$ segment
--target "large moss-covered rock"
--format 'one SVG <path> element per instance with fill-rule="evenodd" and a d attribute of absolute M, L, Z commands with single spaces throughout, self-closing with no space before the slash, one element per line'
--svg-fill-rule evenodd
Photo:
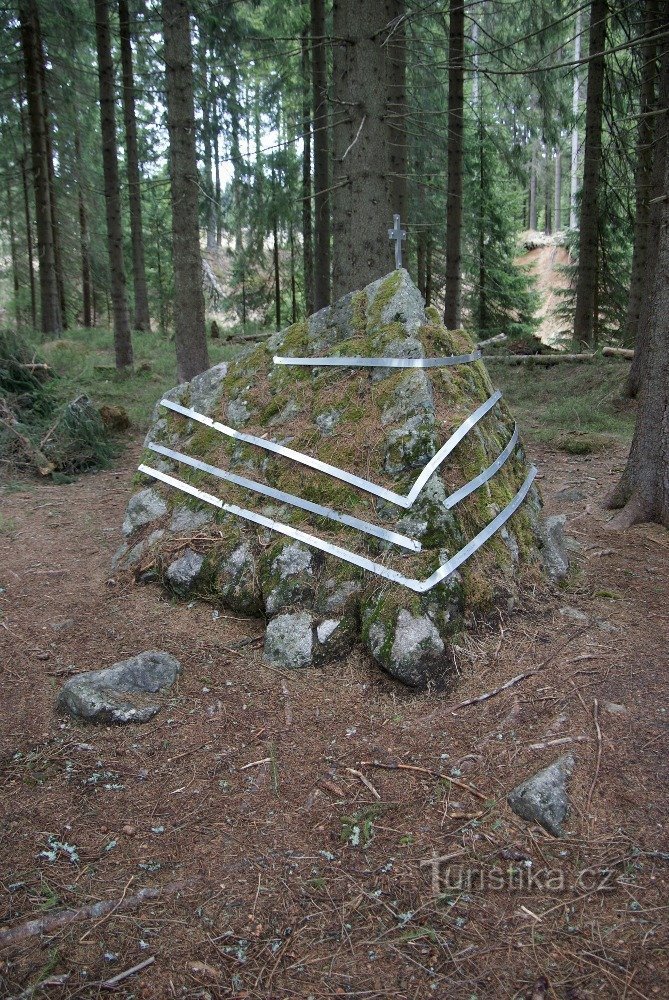
<path fill-rule="evenodd" d="M 539 521 L 540 499 L 535 487 L 509 522 L 458 571 L 422 596 L 292 539 L 214 509 L 139 475 L 125 524 L 128 549 L 152 537 L 151 559 L 166 587 L 184 595 L 182 564 L 185 541 L 190 545 L 188 594 L 269 620 L 265 654 L 272 662 L 291 667 L 323 663 L 343 656 L 358 640 L 387 673 L 412 686 L 449 682 L 453 675 L 452 648 L 465 629 L 514 605 L 526 581 L 538 582 L 547 536 Z M 435 309 L 426 309 L 406 270 L 398 270 L 250 349 L 228 366 L 219 366 L 170 392 L 170 397 L 226 424 L 280 442 L 406 495 L 424 465 L 458 427 L 494 391 L 483 362 L 424 370 L 273 365 L 272 354 L 428 357 L 472 352 L 473 344 L 463 331 L 446 331 Z M 425 579 L 497 515 L 514 497 L 529 469 L 521 446 L 491 480 L 449 511 L 443 499 L 494 461 L 513 433 L 513 419 L 501 401 L 466 436 L 428 482 L 409 511 L 319 472 L 232 438 L 157 406 L 148 438 L 317 503 L 407 534 L 421 542 L 423 551 L 415 553 L 164 459 L 147 451 L 142 460 L 226 500 L 384 563 L 409 577 Z M 203 556 L 195 575 L 193 554 Z"/>

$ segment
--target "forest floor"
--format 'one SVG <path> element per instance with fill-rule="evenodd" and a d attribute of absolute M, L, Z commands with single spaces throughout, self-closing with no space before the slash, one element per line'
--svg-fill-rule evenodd
<path fill-rule="evenodd" d="M 143 962 L 143 968 L 117 983 L 116 994 L 125 998 L 322 997 L 570 1000 L 668 996 L 667 875 L 669 533 L 653 525 L 611 535 L 600 502 L 623 468 L 627 444 L 612 435 L 594 454 L 571 455 L 544 441 L 535 425 L 529 435 L 548 511 L 568 513 L 568 532 L 580 544 L 566 585 L 531 595 L 513 615 L 483 626 L 457 652 L 460 677 L 453 693 L 415 693 L 393 683 L 361 653 L 325 669 L 283 674 L 262 662 L 263 624 L 200 604 L 176 604 L 156 586 L 133 586 L 109 575 L 141 440 L 137 437 L 112 469 L 60 486 L 19 479 L 0 489 L 0 783 L 0 884 L 0 996 L 62 999 L 107 996 L 116 976 Z M 168 650 L 182 661 L 183 675 L 160 714 L 146 726 L 83 727 L 54 714 L 55 694 L 65 678 L 78 671 L 101 667 L 149 648 Z M 559 840 L 517 818 L 505 804 L 513 785 L 569 750 L 576 759 L 567 834 Z M 546 398 L 558 375 L 534 373 L 519 405 L 538 425 L 559 409 L 561 390 Z M 480 703 L 459 707 L 459 702 L 496 689 L 519 674 L 525 677 Z"/>

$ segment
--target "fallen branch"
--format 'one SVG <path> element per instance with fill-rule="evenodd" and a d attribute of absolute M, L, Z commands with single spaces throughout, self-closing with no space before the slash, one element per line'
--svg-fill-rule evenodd
<path fill-rule="evenodd" d="M 575 363 L 592 361 L 597 356 L 593 353 L 581 353 L 579 354 L 560 354 L 544 355 L 540 354 L 532 355 L 483 355 L 483 360 L 490 361 L 497 361 L 511 365 L 520 365 L 525 363 L 529 363 L 549 366 L 555 364 L 563 362 L 573 362 Z"/>
<path fill-rule="evenodd" d="M 114 989 L 120 982 L 153 964 L 155 961 L 155 957 L 151 956 L 138 964 L 101 983 L 102 988 Z"/>
<path fill-rule="evenodd" d="M 613 356 L 621 357 L 629 360 L 633 359 L 635 353 L 633 349 L 617 348 L 608 346 L 603 348 L 602 355 L 606 357 Z"/>
<path fill-rule="evenodd" d="M 523 680 L 536 674 L 541 668 L 536 668 L 530 671 L 517 675 L 493 690 L 469 699 L 463 701 L 447 710 L 453 713 L 465 707 L 487 701 L 513 686 Z"/>
<path fill-rule="evenodd" d="M 602 737 L 601 730 L 598 719 L 598 701 L 594 698 L 593 707 L 593 716 L 597 739 L 597 752 L 595 773 L 588 794 L 586 808 L 586 814 L 589 818 L 592 797 L 598 778 L 600 770 L 602 750 Z"/>
<path fill-rule="evenodd" d="M 485 340 L 479 341 L 476 343 L 476 347 L 478 348 L 507 340 L 507 335 L 502 333 L 492 337 Z"/>
<path fill-rule="evenodd" d="M 81 920 L 95 919 L 105 916 L 115 910 L 119 911 L 136 908 L 144 902 L 155 900 L 162 896 L 172 895 L 186 888 L 188 883 L 182 881 L 168 884 L 162 888 L 146 887 L 136 894 L 121 900 L 117 899 L 99 902 L 75 909 L 64 910 L 35 919 L 15 927 L 0 931 L 0 947 L 34 936 L 40 935 Z"/>
<path fill-rule="evenodd" d="M 348 767 L 347 771 L 360 779 L 362 783 L 378 801 L 382 797 L 369 780 L 358 770 Z"/>
<path fill-rule="evenodd" d="M 281 687 L 284 700 L 284 707 L 285 725 L 287 729 L 292 726 L 293 718 L 292 706 L 289 691 L 285 680 L 282 680 Z"/>
<path fill-rule="evenodd" d="M 15 425 L 17 422 L 11 411 L 4 403 L 0 403 L 0 425 L 5 427 L 17 440 L 22 450 L 26 456 L 42 476 L 50 475 L 55 469 L 55 465 L 38 449 L 34 446 L 30 440 L 18 431 Z"/>
<path fill-rule="evenodd" d="M 360 761 L 360 767 L 364 767 L 368 766 L 386 770 L 401 770 L 421 773 L 447 781 L 459 788 L 468 792 L 481 801 L 487 801 L 487 797 L 472 786 L 450 775 L 434 770 L 415 765 L 382 763 L 378 761 Z"/>

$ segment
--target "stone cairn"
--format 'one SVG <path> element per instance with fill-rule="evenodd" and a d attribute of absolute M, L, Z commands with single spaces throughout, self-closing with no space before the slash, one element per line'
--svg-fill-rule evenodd
<path fill-rule="evenodd" d="M 283 668 L 320 666 L 343 657 L 359 643 L 388 674 L 411 686 L 447 685 L 454 675 L 453 645 L 476 623 L 510 611 L 526 587 L 537 585 L 545 571 L 555 578 L 566 574 L 561 518 L 542 520 L 540 494 L 533 484 L 520 508 L 460 567 L 427 592 L 420 594 L 311 546 L 218 508 L 140 473 L 122 525 L 127 540 L 114 557 L 115 571 L 132 571 L 139 580 L 157 580 L 181 598 L 199 598 L 242 614 L 266 618 L 265 658 Z M 170 391 L 165 398 L 244 433 L 282 444 L 405 496 L 428 461 L 467 418 L 494 393 L 483 362 L 431 368 L 290 366 L 273 363 L 273 356 L 430 358 L 473 353 L 474 345 L 463 331 L 446 331 L 435 308 L 426 307 L 405 269 L 400 269 L 273 336 L 229 365 L 221 364 Z M 514 433 L 514 422 L 501 399 L 472 427 L 428 481 L 409 510 L 319 471 L 230 436 L 158 404 L 146 440 L 143 464 L 224 501 L 332 543 L 414 579 L 425 580 L 510 505 L 530 470 L 520 442 L 492 478 L 448 510 L 445 499 L 496 461 Z M 420 541 L 418 552 L 228 482 L 148 449 L 150 444 L 176 451 L 210 465 Z"/>

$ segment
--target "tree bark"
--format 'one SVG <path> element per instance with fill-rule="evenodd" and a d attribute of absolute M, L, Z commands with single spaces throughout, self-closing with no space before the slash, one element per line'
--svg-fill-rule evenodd
<path fill-rule="evenodd" d="M 648 309 L 644 319 L 643 338 L 646 344 L 635 432 L 627 464 L 620 482 L 610 501 L 610 506 L 621 509 L 608 525 L 612 528 L 621 529 L 642 521 L 654 521 L 669 527 L 669 195 L 669 142 L 655 142 L 654 153 L 658 174 L 662 175 L 663 191 L 659 205 L 657 241 L 653 243 L 655 266 L 647 271 L 647 284 L 645 291 Z M 658 124 L 666 136 L 669 131 L 669 49 L 665 38 L 661 79 L 661 101 L 662 117 Z"/>
<path fill-rule="evenodd" d="M 133 270 L 134 308 L 134 326 L 136 330 L 150 331 L 150 317 L 145 265 L 139 162 L 135 104 L 135 91 L 132 55 L 132 38 L 127 0 L 118 0 L 122 78 L 123 112 L 125 136 Z"/>
<path fill-rule="evenodd" d="M 461 327 L 461 285 L 462 273 L 461 254 L 463 207 L 462 202 L 463 180 L 464 87 L 464 0 L 450 0 L 448 95 L 448 115 L 446 229 L 446 259 L 444 323 L 449 330 Z"/>
<path fill-rule="evenodd" d="M 630 397 L 636 397 L 645 379 L 648 360 L 649 338 L 648 333 L 651 303 L 646 292 L 651 276 L 658 265 L 655 249 L 659 244 L 662 213 L 662 199 L 666 197 L 667 192 L 664 175 L 664 158 L 668 155 L 669 141 L 669 128 L 667 116 L 661 114 L 662 107 L 669 103 L 669 52 L 663 46 L 660 51 L 660 69 L 658 102 L 653 117 L 654 124 L 653 145 L 653 161 L 651 170 L 648 230 L 648 253 L 644 284 L 641 296 L 641 309 L 638 323 L 634 357 L 624 391 Z"/>
<path fill-rule="evenodd" d="M 556 232 L 560 232 L 562 228 L 562 154 L 559 146 L 555 148 L 554 161 L 555 172 L 554 177 L 554 212 L 553 227 Z"/>
<path fill-rule="evenodd" d="M 75 113 L 74 124 L 74 140 L 76 179 L 77 187 L 82 284 L 83 327 L 88 328 L 92 327 L 92 279 L 90 241 L 88 219 L 83 178 L 80 131 L 78 122 Z"/>
<path fill-rule="evenodd" d="M 354 0 L 335 0 L 333 8 L 334 51 L 333 56 L 333 86 L 335 105 L 340 116 L 334 128 L 333 227 L 334 248 L 333 265 L 333 298 L 338 298 L 383 276 L 393 269 L 393 250 L 388 239 L 388 227 L 392 225 L 393 211 L 389 173 L 387 106 L 387 48 L 384 43 L 387 35 L 387 18 L 385 0 L 370 0 L 362 6 Z"/>
<path fill-rule="evenodd" d="M 181 380 L 188 381 L 209 367 L 206 334 L 198 219 L 198 177 L 195 135 L 192 58 L 189 5 L 185 0 L 162 0 L 162 15 L 165 49 L 167 119 L 170 147 L 170 163 L 174 281 L 174 323 L 178 373 Z"/>
<path fill-rule="evenodd" d="M 311 19 L 313 110 L 313 141 L 314 225 L 314 265 L 313 270 L 314 292 L 314 307 L 317 311 L 330 303 L 330 217 L 327 73 L 324 0 L 311 0 Z"/>
<path fill-rule="evenodd" d="M 595 313 L 597 297 L 599 233 L 599 200 L 598 196 L 601 155 L 604 66 L 604 51 L 606 43 L 606 23 L 608 12 L 608 0 L 592 0 L 590 18 L 590 33 L 586 112 L 583 189 L 582 190 L 578 264 L 574 326 L 574 342 L 591 348 L 597 344 L 598 317 Z"/>
<path fill-rule="evenodd" d="M 31 321 L 33 329 L 37 329 L 37 316 L 35 283 L 34 270 L 32 225 L 31 221 L 28 176 L 26 164 L 25 146 L 23 155 L 20 162 L 22 181 L 24 217 L 26 234 L 26 241 L 28 256 L 28 265 L 30 292 L 31 310 Z"/>
<path fill-rule="evenodd" d="M 536 143 L 533 141 L 532 148 L 530 166 L 529 189 L 529 229 L 533 231 L 537 230 L 537 158 Z"/>
<path fill-rule="evenodd" d="M 303 153 L 302 162 L 302 236 L 303 258 L 304 293 L 306 316 L 314 312 L 313 236 L 312 231 L 312 189 L 311 166 L 311 129 L 312 125 L 311 106 L 311 66 L 308 29 L 305 28 L 301 36 L 302 114 Z"/>
<path fill-rule="evenodd" d="M 110 0 L 95 0 L 95 22 L 98 63 L 103 168 L 109 264 L 110 268 L 114 332 L 115 361 L 117 369 L 122 370 L 131 366 L 133 362 L 130 321 L 126 297 L 126 281 L 123 251 L 123 239 L 115 112 L 115 89 L 109 18 Z"/>
<path fill-rule="evenodd" d="M 12 269 L 12 279 L 14 307 L 17 331 L 22 328 L 22 317 L 20 297 L 20 281 L 16 240 L 16 230 L 14 210 L 14 203 L 11 180 L 11 178 L 8 174 L 6 181 L 6 202 L 7 220 L 9 228 L 10 242 L 10 253 Z"/>
<path fill-rule="evenodd" d="M 569 225 L 571 229 L 577 228 L 578 223 L 577 208 L 578 180 L 579 148 L 579 137 L 578 120 L 580 93 L 579 63 L 581 56 L 581 10 L 579 9 L 576 14 L 574 46 L 574 58 L 575 62 L 572 95 L 572 120 L 570 175 L 570 208 Z"/>
<path fill-rule="evenodd" d="M 62 326 L 65 331 L 68 327 L 67 311 L 63 257 L 61 246 L 59 221 L 57 207 L 53 143 L 46 74 L 46 58 L 41 31 L 41 25 L 38 19 L 36 32 L 37 38 L 38 64 L 40 83 L 42 91 L 42 101 L 46 140 L 51 223 L 53 235 L 54 257 Z"/>
<path fill-rule="evenodd" d="M 407 135 L 406 131 L 407 111 L 406 76 L 406 37 L 405 0 L 386 0 L 386 37 L 384 41 L 387 51 L 388 81 L 387 85 L 388 103 L 387 107 L 390 191 L 391 209 L 393 213 L 399 213 L 402 222 L 406 222 L 408 217 L 407 172 Z"/>
<path fill-rule="evenodd" d="M 63 330 L 55 260 L 49 181 L 48 153 L 43 95 L 39 71 L 39 56 L 38 35 L 39 21 L 36 0 L 22 0 L 19 9 L 21 39 L 26 79 L 31 146 L 32 169 L 35 192 L 35 207 L 39 269 L 41 328 L 45 334 L 56 334 Z"/>
<path fill-rule="evenodd" d="M 656 41 L 648 40 L 642 45 L 641 66 L 641 82 L 639 106 L 639 122 L 637 136 L 635 180 L 636 207 L 633 250 L 628 305 L 623 335 L 625 344 L 632 346 L 636 343 L 643 300 L 643 292 L 649 253 L 650 197 L 653 168 L 654 117 L 652 113 L 655 101 L 655 86 L 657 74 Z M 646 0 L 644 26 L 645 34 L 652 34 L 656 28 L 655 18 L 657 5 L 654 0 Z"/>

